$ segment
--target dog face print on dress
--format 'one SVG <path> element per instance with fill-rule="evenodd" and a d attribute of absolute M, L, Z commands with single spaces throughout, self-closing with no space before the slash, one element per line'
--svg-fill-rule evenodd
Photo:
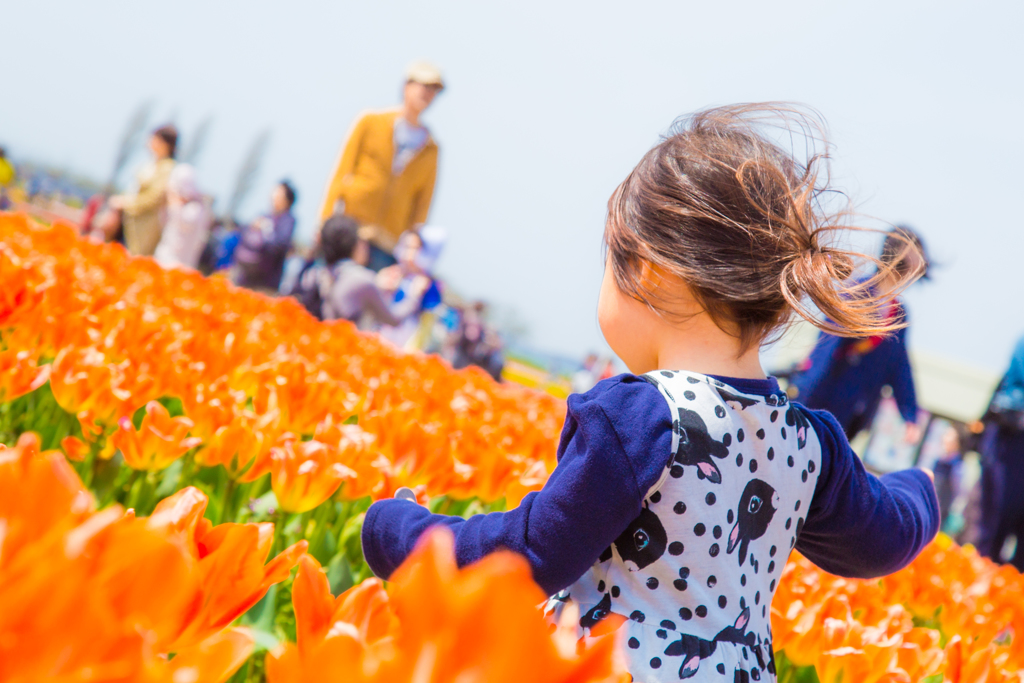
<path fill-rule="evenodd" d="M 757 539 L 764 535 L 779 505 L 779 497 L 774 488 L 765 481 L 758 479 L 752 479 L 746 485 L 741 496 L 737 511 L 737 520 L 730 533 L 726 550 L 729 555 L 739 546 L 739 565 L 742 567 L 746 559 L 749 542 Z"/>
<path fill-rule="evenodd" d="M 601 601 L 582 616 L 579 623 L 581 627 L 588 630 L 591 629 L 611 612 L 611 597 L 609 593 L 605 593 Z"/>
<path fill-rule="evenodd" d="M 678 419 L 674 426 L 679 437 L 678 448 L 673 460 L 681 466 L 697 466 L 698 478 L 706 479 L 715 484 L 721 483 L 721 471 L 711 458 L 724 459 L 728 454 L 728 447 L 723 443 L 712 438 L 702 417 L 696 412 L 680 407 L 678 411 Z M 724 409 L 719 406 L 719 410 L 725 415 Z"/>
<path fill-rule="evenodd" d="M 745 607 L 732 626 L 725 627 L 710 641 L 688 634 L 682 634 L 679 639 L 670 643 L 664 652 L 665 656 L 682 656 L 683 660 L 679 670 L 679 679 L 691 678 L 698 672 L 701 660 L 709 658 L 716 651 L 718 643 L 726 642 L 744 645 L 752 648 L 756 643 L 756 634 L 745 632 L 750 620 L 750 608 Z"/>
<path fill-rule="evenodd" d="M 668 541 L 667 534 L 661 521 L 657 515 L 645 505 L 641 512 L 620 535 L 614 542 L 615 547 L 623 561 L 635 565 L 635 570 L 631 565 L 629 570 L 634 571 L 645 568 L 660 558 L 665 552 Z"/>
<path fill-rule="evenodd" d="M 810 427 L 810 423 L 800 410 L 791 404 L 785 415 L 785 420 L 786 424 L 794 428 L 796 434 L 798 451 L 805 447 L 807 439 L 807 432 Z"/>

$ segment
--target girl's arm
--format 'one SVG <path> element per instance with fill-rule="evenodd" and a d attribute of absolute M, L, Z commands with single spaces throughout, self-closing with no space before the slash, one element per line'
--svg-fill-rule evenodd
<path fill-rule="evenodd" d="M 812 411 L 801 408 L 821 442 L 822 464 L 814 497 L 796 544 L 796 549 L 825 571 L 845 577 L 870 578 L 892 573 L 908 565 L 938 532 L 940 517 L 935 489 L 928 475 L 923 470 L 905 470 L 878 477 L 866 472 L 860 460 L 850 447 L 841 428 L 832 415 L 825 411 Z"/>
<path fill-rule="evenodd" d="M 570 585 L 582 575 L 640 513 L 643 498 L 662 475 L 671 456 L 671 418 L 667 404 L 656 387 L 636 377 L 625 375 L 601 382 L 586 394 L 569 396 L 567 416 L 559 447 L 559 463 L 542 491 L 528 494 L 517 508 L 507 512 L 476 515 L 468 519 L 434 514 L 410 501 L 393 499 L 376 502 L 367 512 L 362 532 L 363 554 L 376 575 L 387 579 L 411 551 L 424 531 L 435 525 L 447 525 L 455 535 L 456 557 L 460 566 L 467 565 L 498 549 L 509 549 L 527 557 L 535 580 L 550 595 Z"/>

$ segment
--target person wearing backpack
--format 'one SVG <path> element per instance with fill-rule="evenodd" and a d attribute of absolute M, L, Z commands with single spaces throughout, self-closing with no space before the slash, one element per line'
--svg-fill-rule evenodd
<path fill-rule="evenodd" d="M 409 297 L 390 307 L 384 294 L 376 284 L 376 274 L 365 265 L 369 257 L 369 243 L 359 235 L 359 227 L 355 220 L 345 215 L 334 215 L 323 224 L 320 237 L 320 246 L 324 259 L 324 265 L 310 261 L 299 276 L 293 295 L 313 314 L 323 320 L 345 319 L 365 327 L 375 324 L 396 325 L 418 309 L 431 280 L 423 275 L 411 284 Z"/>

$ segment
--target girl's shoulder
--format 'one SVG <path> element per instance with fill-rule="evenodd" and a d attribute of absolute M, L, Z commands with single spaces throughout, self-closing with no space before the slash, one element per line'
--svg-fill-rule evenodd
<path fill-rule="evenodd" d="M 625 373 L 596 382 L 593 387 L 585 392 L 572 394 L 568 397 L 569 411 L 590 408 L 599 408 L 612 419 L 621 414 L 631 414 L 665 402 L 655 383 L 645 376 Z"/>

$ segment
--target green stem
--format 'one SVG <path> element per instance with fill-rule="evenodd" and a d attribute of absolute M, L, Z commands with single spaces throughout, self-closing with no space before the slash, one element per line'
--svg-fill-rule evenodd
<path fill-rule="evenodd" d="M 308 552 L 315 556 L 317 551 L 322 543 L 327 527 L 328 516 L 334 507 L 333 502 L 327 501 L 319 506 L 314 517 L 315 526 L 313 536 L 309 541 Z"/>
<path fill-rule="evenodd" d="M 175 491 L 179 490 L 183 488 L 191 475 L 194 467 L 195 457 L 194 451 L 189 451 L 184 457 L 177 481 L 175 485 Z"/>
<path fill-rule="evenodd" d="M 135 481 L 129 477 L 137 476 L 138 471 L 122 466 L 116 478 L 104 495 L 99 504 L 98 508 L 102 509 L 111 504 L 122 490 L 125 490 L 126 482 L 131 481 L 127 488 L 130 490 L 131 486 Z"/>
<path fill-rule="evenodd" d="M 98 441 L 90 444 L 89 452 L 83 464 L 83 482 L 86 488 L 91 488 L 92 482 L 94 481 L 97 469 L 97 464 L 100 447 Z"/>
<path fill-rule="evenodd" d="M 136 509 L 143 482 L 138 481 L 142 470 L 132 469 L 128 482 L 126 485 L 128 492 L 128 498 L 125 507 L 128 508 Z"/>
<path fill-rule="evenodd" d="M 218 524 L 228 521 L 234 521 L 234 513 L 229 518 L 228 513 L 232 510 L 233 506 L 232 501 L 237 483 L 235 479 L 229 476 L 227 481 L 221 501 L 221 506 L 219 514 Z"/>

